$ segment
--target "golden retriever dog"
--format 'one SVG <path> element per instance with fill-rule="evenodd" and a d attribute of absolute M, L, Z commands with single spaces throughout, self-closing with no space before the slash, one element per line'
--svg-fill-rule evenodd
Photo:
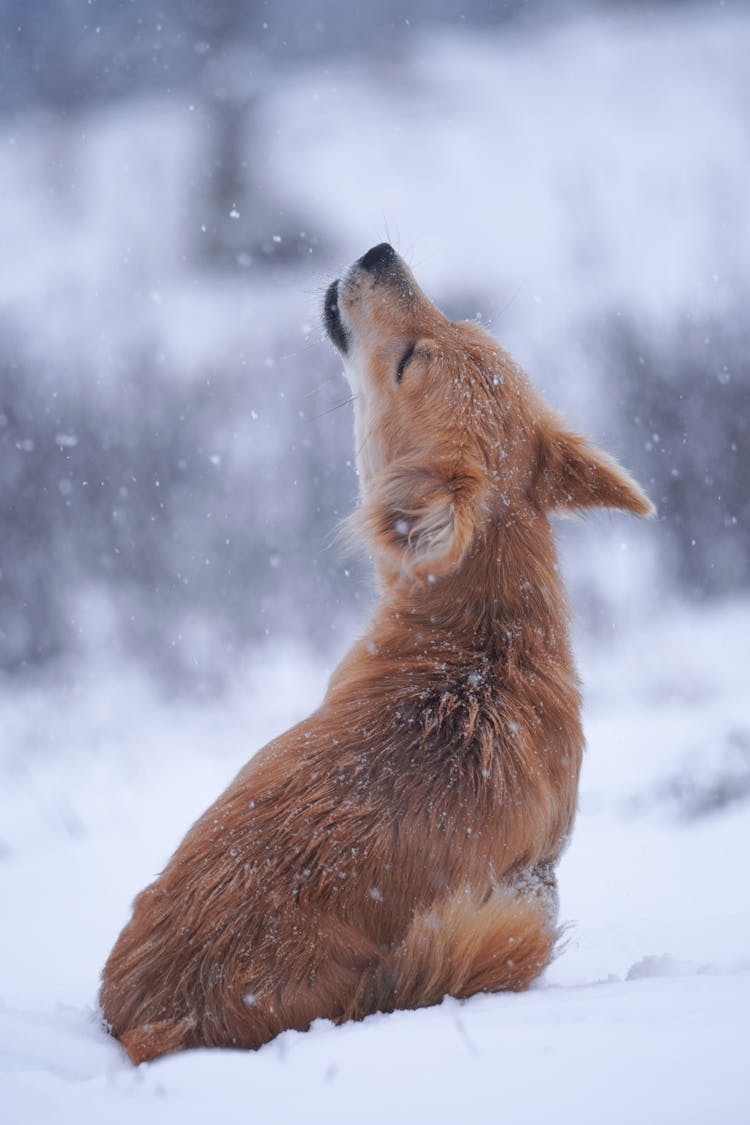
<path fill-rule="evenodd" d="M 374 552 L 380 596 L 372 622 L 335 670 L 319 710 L 257 753 L 185 837 L 159 878 L 139 895 L 102 973 L 101 1004 L 105 1021 L 135 1063 L 196 1045 L 257 1048 L 285 1029 L 305 1029 L 319 1016 L 338 1022 L 484 992 L 525 989 L 548 964 L 558 938 L 555 866 L 572 830 L 583 744 L 578 681 L 569 644 L 566 606 L 549 519 L 551 512 L 601 506 L 648 515 L 653 507 L 634 481 L 606 454 L 566 427 L 500 345 L 475 323 L 450 323 L 423 294 L 403 259 L 385 242 L 369 250 L 325 295 L 326 328 L 343 361 L 354 397 L 362 503 L 352 523 Z"/>

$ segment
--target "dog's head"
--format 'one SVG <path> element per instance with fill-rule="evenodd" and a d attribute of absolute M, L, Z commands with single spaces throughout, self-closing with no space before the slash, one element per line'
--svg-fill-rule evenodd
<path fill-rule="evenodd" d="M 358 520 L 373 537 L 377 547 L 414 578 L 436 578 L 455 570 L 490 520 L 507 523 L 556 509 L 579 509 L 592 506 L 615 507 L 648 516 L 653 507 L 637 485 L 614 460 L 585 439 L 567 430 L 561 418 L 545 405 L 527 377 L 491 336 L 473 322 L 450 323 L 421 291 L 408 267 L 388 243 L 370 249 L 326 293 L 324 311 L 327 332 L 341 355 L 354 396 L 356 440 L 363 503 Z"/>

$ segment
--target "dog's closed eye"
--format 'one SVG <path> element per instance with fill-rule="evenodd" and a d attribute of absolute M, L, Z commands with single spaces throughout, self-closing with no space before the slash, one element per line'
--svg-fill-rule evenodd
<path fill-rule="evenodd" d="M 404 372 L 406 367 L 413 356 L 415 351 L 415 344 L 413 341 L 407 348 L 402 357 L 397 368 L 396 379 L 397 384 L 400 384 L 403 378 Z"/>
<path fill-rule="evenodd" d="M 396 383 L 399 384 L 402 382 L 406 368 L 414 360 L 420 360 L 429 362 L 435 358 L 437 353 L 431 341 L 418 340 L 413 342 L 407 347 L 400 360 L 396 373 Z"/>

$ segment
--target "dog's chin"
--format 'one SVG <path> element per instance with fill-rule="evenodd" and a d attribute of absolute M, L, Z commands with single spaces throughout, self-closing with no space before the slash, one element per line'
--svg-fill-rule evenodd
<path fill-rule="evenodd" d="M 341 355 L 345 357 L 349 350 L 349 333 L 342 320 L 338 301 L 339 287 L 340 282 L 336 280 L 329 286 L 324 299 L 324 318 L 325 326 L 328 336 Z"/>
<path fill-rule="evenodd" d="M 355 413 L 361 413 L 364 408 L 364 404 L 367 397 L 366 393 L 367 385 L 366 376 L 363 370 L 363 358 L 354 338 L 350 334 L 349 341 L 349 353 L 341 356 L 344 375 L 354 398 L 355 406 Z"/>

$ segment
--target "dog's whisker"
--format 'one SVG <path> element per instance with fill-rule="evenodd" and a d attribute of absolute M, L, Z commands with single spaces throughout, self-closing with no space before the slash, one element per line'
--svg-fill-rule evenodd
<path fill-rule="evenodd" d="M 303 398 L 309 398 L 319 393 L 335 382 L 340 382 L 339 377 L 332 376 L 324 381 L 304 394 Z"/>
<path fill-rule="evenodd" d="M 494 319 L 499 320 L 515 302 L 524 287 L 524 282 L 519 282 L 519 283 L 509 299 L 496 311 Z"/>
<path fill-rule="evenodd" d="M 344 400 L 335 404 L 329 408 L 317 414 L 309 416 L 306 421 L 310 422 L 328 415 L 356 401 L 357 395 L 353 393 L 353 395 Z"/>
<path fill-rule="evenodd" d="M 277 358 L 281 361 L 297 358 L 318 347 L 324 342 L 322 338 L 311 338 L 294 351 L 280 354 Z"/>
<path fill-rule="evenodd" d="M 355 455 L 357 461 L 370 439 L 374 431 L 371 428 L 367 433 L 364 439 L 360 445 L 356 450 Z"/>

